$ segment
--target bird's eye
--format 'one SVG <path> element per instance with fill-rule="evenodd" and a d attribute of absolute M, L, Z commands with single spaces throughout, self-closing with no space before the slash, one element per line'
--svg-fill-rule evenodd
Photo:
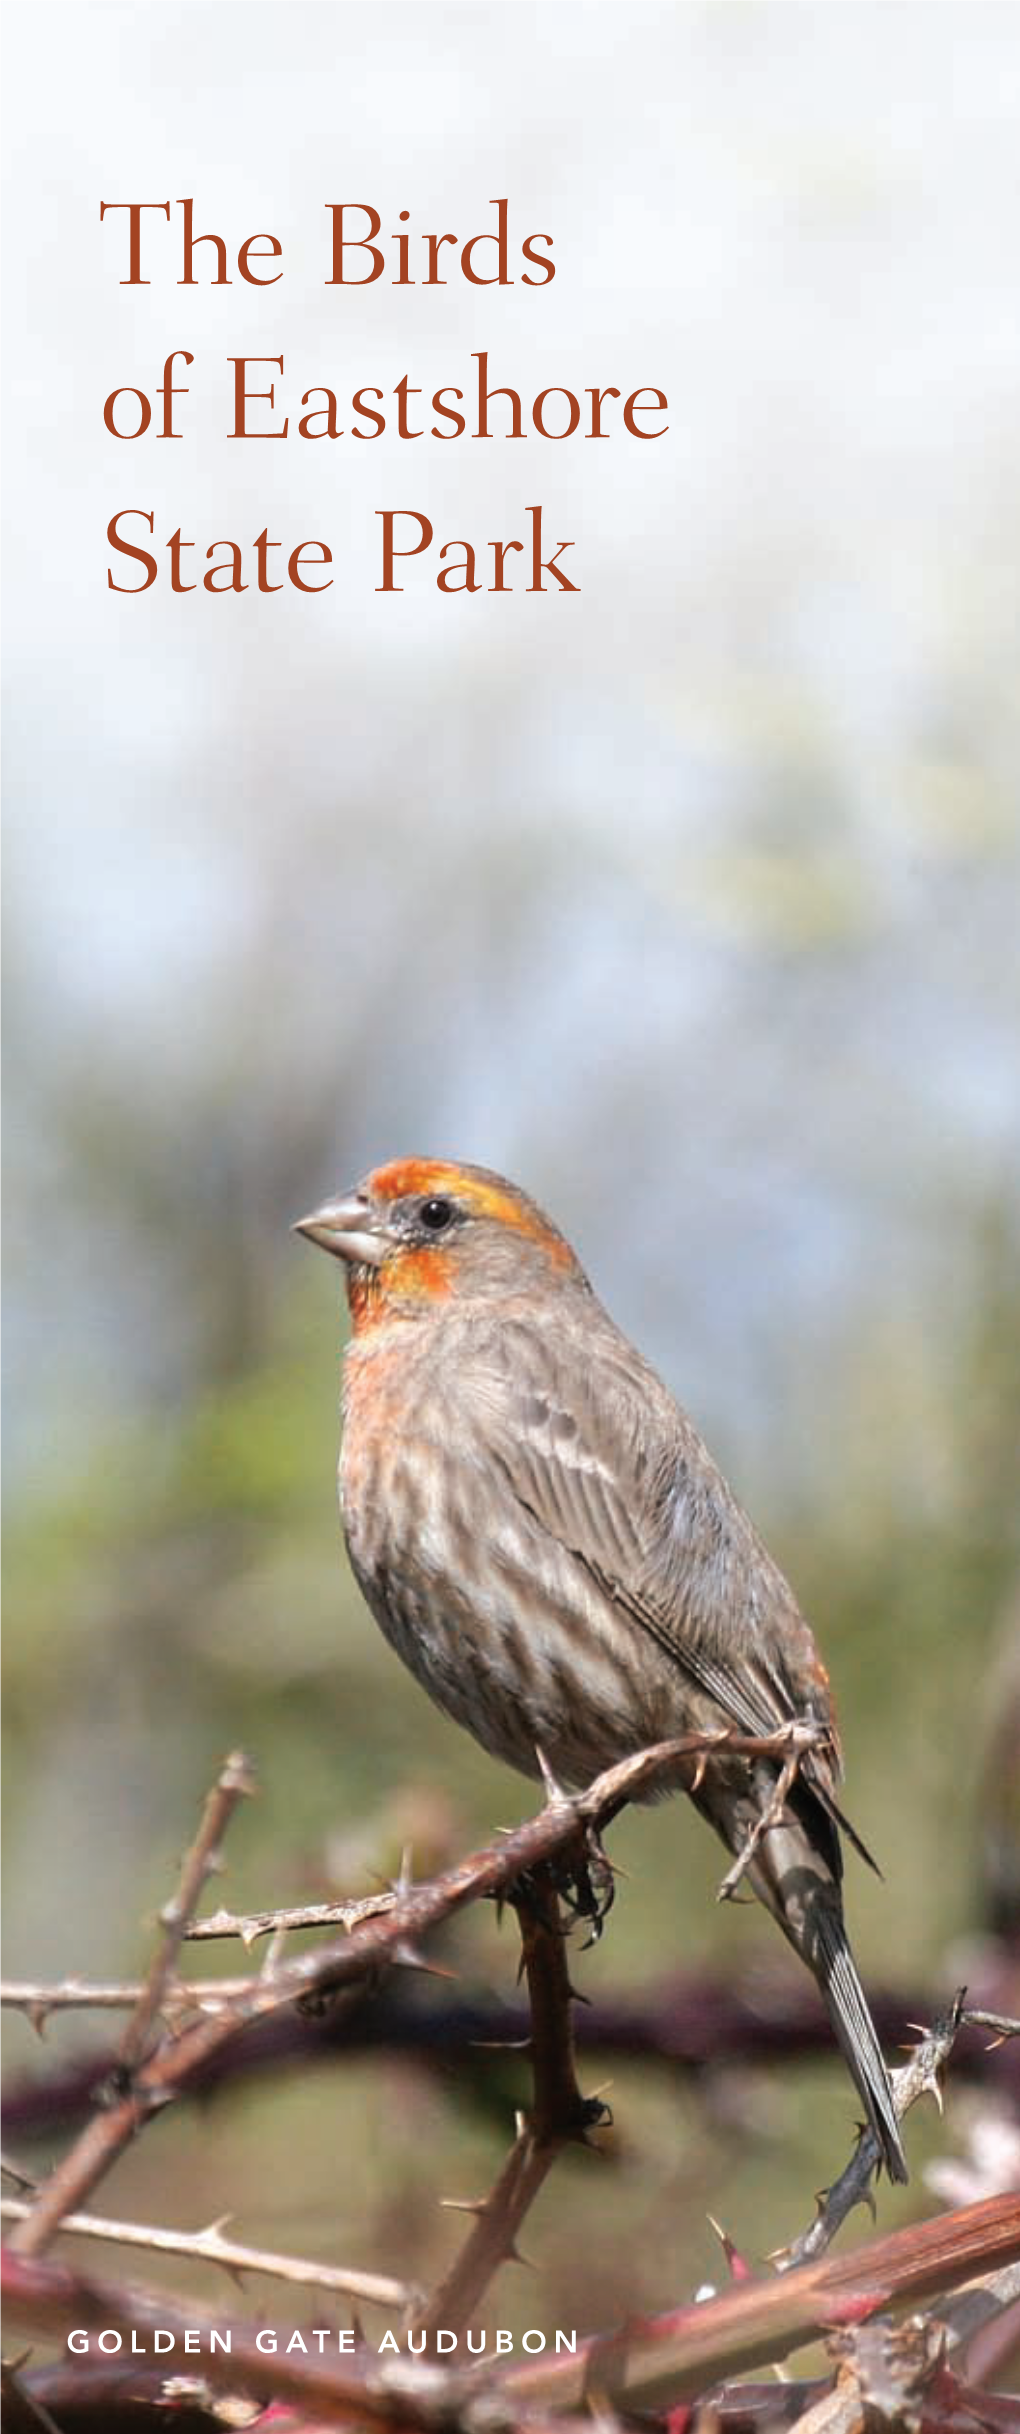
<path fill-rule="evenodd" d="M 447 1228 L 453 1221 L 455 1214 L 454 1203 L 446 1197 L 436 1196 L 425 1199 L 422 1203 L 419 1212 L 421 1222 L 430 1232 L 437 1233 Z"/>

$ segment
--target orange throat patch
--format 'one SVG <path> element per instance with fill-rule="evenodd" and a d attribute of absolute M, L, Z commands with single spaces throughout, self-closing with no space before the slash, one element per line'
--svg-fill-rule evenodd
<path fill-rule="evenodd" d="M 359 1336 L 382 1324 L 421 1313 L 423 1306 L 439 1304 L 449 1298 L 454 1288 L 449 1259 L 445 1246 L 397 1249 L 379 1266 L 357 1265 L 348 1270 L 347 1290 L 354 1334 Z"/>

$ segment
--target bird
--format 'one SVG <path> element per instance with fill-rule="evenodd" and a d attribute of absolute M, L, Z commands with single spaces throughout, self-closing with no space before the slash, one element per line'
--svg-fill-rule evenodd
<path fill-rule="evenodd" d="M 907 2169 L 888 2072 L 851 1950 L 843 1913 L 841 1830 L 869 1857 L 836 1801 L 842 1760 L 830 1681 L 796 1597 L 684 1409 L 603 1306 L 570 1243 L 527 1192 L 483 1166 L 410 1155 L 379 1165 L 352 1191 L 325 1202 L 294 1229 L 343 1263 L 351 1321 L 343 1375 L 339 1492 L 344 1534 L 354 1576 L 383 1634 L 435 1703 L 495 1757 L 527 1776 L 581 1791 L 604 1769 L 662 1740 L 715 1730 L 767 1738 L 804 1723 L 816 1729 L 791 1782 L 775 1756 L 719 1755 L 678 1778 L 814 1976 L 891 2180 L 906 2181 Z M 621 1222 L 632 1232 L 639 1199 L 622 1179 L 615 1185 Z"/>

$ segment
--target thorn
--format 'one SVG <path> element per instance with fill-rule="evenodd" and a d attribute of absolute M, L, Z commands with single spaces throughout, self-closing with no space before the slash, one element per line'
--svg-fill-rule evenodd
<path fill-rule="evenodd" d="M 395 1965 L 452 1981 L 457 1978 L 458 1972 L 425 1957 L 408 1941 L 402 1939 L 393 1947 L 391 1958 Z"/>
<path fill-rule="evenodd" d="M 36 2181 L 5 2156 L 0 2158 L 0 2170 L 5 2178 L 10 2180 L 24 2193 L 34 2193 L 38 2186 Z"/>
<path fill-rule="evenodd" d="M 467 2201 L 450 2198 L 439 2198 L 438 2203 L 443 2210 L 460 2212 L 483 2220 L 488 2211 L 489 2200 Z"/>
<path fill-rule="evenodd" d="M 280 1924 L 272 1933 L 258 1974 L 261 1979 L 268 1982 L 274 1977 L 283 1959 L 287 1941 L 287 1929 Z"/>
<path fill-rule="evenodd" d="M 752 2268 L 718 2221 L 710 2214 L 707 2218 L 721 2245 L 733 2280 L 738 2283 L 752 2278 Z"/>
<path fill-rule="evenodd" d="M 535 1748 L 542 1779 L 549 1805 L 559 1808 L 570 1806 L 569 1797 L 559 1783 L 540 1744 L 536 1744 Z"/>
<path fill-rule="evenodd" d="M 177 2101 L 179 2092 L 176 2088 L 168 2087 L 146 2091 L 146 2108 L 148 2116 L 153 2118 L 160 2112 Z"/>
<path fill-rule="evenodd" d="M 50 2010 L 45 2004 L 33 2002 L 26 2006 L 27 2016 L 31 2026 L 41 2041 L 45 2036 L 46 2028 L 50 2015 Z"/>

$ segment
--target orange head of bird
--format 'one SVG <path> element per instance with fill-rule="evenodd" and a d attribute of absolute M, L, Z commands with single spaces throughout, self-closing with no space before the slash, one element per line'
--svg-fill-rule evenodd
<path fill-rule="evenodd" d="M 525 1193 L 490 1170 L 457 1162 L 413 1157 L 393 1161 L 372 1171 L 356 1190 L 328 1202 L 298 1223 L 296 1230 L 345 1263 L 348 1295 L 356 1331 L 385 1318 L 421 1316 L 456 1294 L 461 1299 L 499 1298 L 559 1283 L 586 1284 L 584 1273 L 565 1239 Z"/>

